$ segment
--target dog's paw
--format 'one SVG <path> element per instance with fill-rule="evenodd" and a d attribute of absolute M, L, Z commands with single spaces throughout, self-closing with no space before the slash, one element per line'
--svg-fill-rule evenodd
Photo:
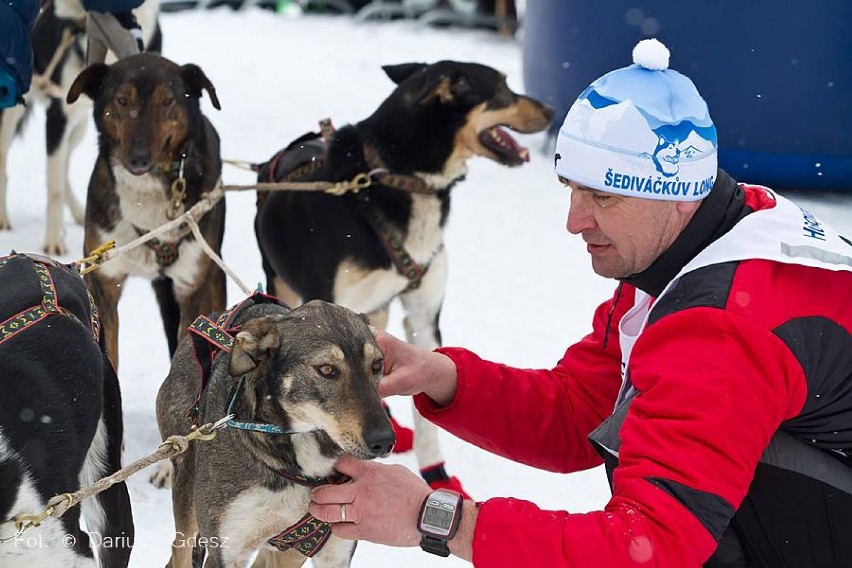
<path fill-rule="evenodd" d="M 154 472 L 150 477 L 150 481 L 156 488 L 169 488 L 172 484 L 172 479 L 174 471 L 174 467 L 171 460 L 165 460 L 156 464 Z"/>
<path fill-rule="evenodd" d="M 45 254 L 49 256 L 61 256 L 67 254 L 67 247 L 62 236 L 54 235 L 47 235 L 43 247 L 42 247 Z"/>
<path fill-rule="evenodd" d="M 0 216 L 0 231 L 11 230 L 12 228 L 10 223 L 8 219 L 4 216 Z"/>

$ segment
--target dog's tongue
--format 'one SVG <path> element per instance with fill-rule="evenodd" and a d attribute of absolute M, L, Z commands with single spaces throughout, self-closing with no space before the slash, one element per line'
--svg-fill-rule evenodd
<path fill-rule="evenodd" d="M 507 164 L 512 165 L 519 165 L 530 160 L 528 149 L 518 144 L 514 138 L 504 129 L 498 126 L 495 126 L 480 133 L 480 140 L 482 144 L 502 157 Z"/>

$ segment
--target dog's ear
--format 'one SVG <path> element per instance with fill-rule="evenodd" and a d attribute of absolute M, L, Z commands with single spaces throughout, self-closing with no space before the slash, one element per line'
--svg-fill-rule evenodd
<path fill-rule="evenodd" d="M 103 81 L 109 69 L 108 65 L 101 63 L 96 63 L 86 68 L 76 77 L 69 90 L 66 97 L 66 102 L 70 104 L 76 101 L 83 92 L 93 100 L 98 96 L 103 85 Z"/>
<path fill-rule="evenodd" d="M 192 64 L 186 64 L 181 67 L 181 75 L 185 83 L 188 87 L 191 95 L 198 98 L 202 96 L 202 89 L 207 91 L 213 105 L 217 110 L 221 110 L 221 106 L 217 97 L 215 89 L 211 82 L 206 76 L 199 66 Z"/>
<path fill-rule="evenodd" d="M 275 319 L 265 317 L 248 322 L 242 330 L 236 335 L 230 358 L 229 371 L 232 376 L 238 376 L 243 375 L 253 370 L 263 361 L 269 358 L 277 349 L 279 345 L 279 335 Z"/>
<path fill-rule="evenodd" d="M 357 315 L 368 327 L 372 335 L 375 337 L 376 332 L 377 328 L 372 325 L 369 319 L 368 315 L 360 311 Z"/>
<path fill-rule="evenodd" d="M 386 65 L 382 67 L 382 68 L 390 79 L 397 85 L 404 81 L 415 73 L 427 67 L 427 64 L 423 63 L 404 63 L 406 64 Z"/>
<path fill-rule="evenodd" d="M 437 98 L 441 104 L 449 105 L 460 101 L 464 96 L 472 91 L 472 87 L 466 78 L 462 75 L 455 77 L 450 77 L 443 75 L 432 81 L 422 87 L 415 98 L 422 105 L 428 104 Z"/>

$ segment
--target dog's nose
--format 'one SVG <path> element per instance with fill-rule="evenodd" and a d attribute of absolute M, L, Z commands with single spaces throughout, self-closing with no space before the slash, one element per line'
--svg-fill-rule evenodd
<path fill-rule="evenodd" d="M 151 162 L 150 158 L 150 154 L 147 150 L 147 145 L 140 141 L 134 141 L 131 147 L 129 158 L 130 167 L 135 172 L 133 173 L 147 171 L 150 167 Z"/>
<path fill-rule="evenodd" d="M 369 431 L 365 433 L 365 442 L 370 452 L 373 457 L 379 457 L 388 455 L 391 451 L 396 441 L 394 433 L 391 428 L 380 428 Z"/>

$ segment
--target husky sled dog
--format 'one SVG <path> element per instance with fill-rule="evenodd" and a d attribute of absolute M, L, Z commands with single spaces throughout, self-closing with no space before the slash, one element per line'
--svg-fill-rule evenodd
<path fill-rule="evenodd" d="M 91 110 L 91 102 L 83 99 L 71 105 L 63 99 L 74 78 L 84 69 L 86 44 L 85 25 L 85 12 L 78 0 L 57 0 L 45 3 L 31 34 L 34 56 L 34 70 L 37 75 L 44 75 L 54 56 L 59 58 L 49 78 L 55 87 L 42 90 L 36 81 L 26 97 L 28 105 L 43 103 L 46 107 L 47 194 L 46 224 L 43 250 L 50 255 L 64 255 L 67 251 L 64 235 L 63 211 L 66 203 L 75 222 L 82 225 L 84 218 L 84 208 L 75 196 L 69 180 L 69 162 L 73 151 L 84 137 Z M 7 159 L 14 136 L 22 129 L 29 109 L 19 106 L 0 110 L 0 230 L 11 229 L 11 218 L 7 210 Z M 142 28 L 147 50 L 160 52 L 162 39 L 158 22 L 159 0 L 146 0 L 134 13 Z M 25 179 L 16 183 L 20 191 L 32 192 L 33 188 L 25 187 Z M 69 36 L 70 46 L 63 46 L 64 35 Z"/>
<path fill-rule="evenodd" d="M 277 567 L 276 557 L 296 558 L 296 567 L 309 555 L 320 568 L 348 567 L 356 543 L 331 536 L 329 527 L 307 514 L 310 488 L 338 481 L 332 465 L 343 452 L 365 460 L 388 455 L 396 439 L 377 391 L 383 368 L 382 354 L 364 318 L 336 305 L 314 300 L 291 311 L 272 297 L 256 294 L 216 319 L 198 318 L 176 352 L 170 372 L 157 396 L 157 419 L 162 437 L 189 433 L 188 408 L 198 424 L 213 423 L 229 413 L 236 415 L 212 442 L 190 446 L 187 452 L 173 458 L 172 494 L 176 533 L 170 568 L 190 568 L 193 555 L 199 563 L 205 550 L 186 546 L 187 542 L 207 542 L 205 568 L 246 566 L 257 549 Z"/>
<path fill-rule="evenodd" d="M 53 496 L 76 491 L 119 470 L 123 431 L 118 379 L 98 339 L 99 327 L 96 309 L 77 271 L 47 258 L 13 253 L 0 259 L 0 343 L 0 376 L 3 380 L 3 394 L 0 398 L 0 539 L 8 539 L 17 532 L 12 521 L 18 515 L 40 513 Z M 70 508 L 59 520 L 49 519 L 18 537 L 0 543 L 0 566 L 95 568 L 92 545 L 111 543 L 98 549 L 101 567 L 127 567 L 134 536 L 130 499 L 123 481 L 81 504 L 89 535 L 80 530 L 80 507 Z"/>
<path fill-rule="evenodd" d="M 357 174 L 373 172 L 371 187 L 338 197 L 316 192 L 260 192 L 255 227 L 269 290 L 292 305 L 317 297 L 369 315 L 372 325 L 385 328 L 389 303 L 399 296 L 406 313 L 405 326 L 408 342 L 430 350 L 441 344 L 438 322 L 448 268 L 442 233 L 449 211 L 451 187 L 465 176 L 468 159 L 480 155 L 506 166 L 519 166 L 528 160 L 528 154 L 503 127 L 524 133 L 540 132 L 549 125 L 554 111 L 537 101 L 509 90 L 502 73 L 481 64 L 442 61 L 434 64 L 410 63 L 382 68 L 398 86 L 369 118 L 336 131 L 304 135 L 259 168 L 259 182 L 322 180 L 334 182 L 353 179 Z M 422 474 L 433 487 L 461 487 L 445 473 L 435 429 L 415 413 L 414 446 Z"/>
<path fill-rule="evenodd" d="M 94 64 L 82 72 L 69 89 L 68 102 L 74 102 L 83 92 L 93 99 L 95 123 L 99 134 L 99 154 L 89 184 L 84 231 L 84 251 L 91 251 L 111 239 L 121 246 L 183 213 L 216 187 L 222 173 L 218 133 L 200 110 L 199 99 L 205 89 L 216 109 L 220 108 L 213 85 L 200 68 L 192 63 L 181 66 L 151 53 L 129 56 L 111 65 Z M 128 276 L 141 276 L 151 280 L 157 296 L 171 355 L 179 339 L 197 315 L 225 309 L 225 275 L 203 251 L 187 226 L 181 226 L 115 259 L 85 277 L 101 313 L 108 353 L 116 368 L 118 363 L 118 305 L 123 283 Z M 219 255 L 224 233 L 225 201 L 221 199 L 198 223 L 208 245 Z"/>

